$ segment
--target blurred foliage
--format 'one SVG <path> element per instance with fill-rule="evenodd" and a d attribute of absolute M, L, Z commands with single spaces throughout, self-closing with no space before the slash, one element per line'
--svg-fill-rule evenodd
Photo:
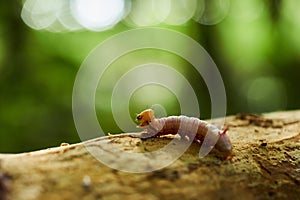
<path fill-rule="evenodd" d="M 79 142 L 72 115 L 72 91 L 75 78 L 80 65 L 93 48 L 106 39 L 115 34 L 130 29 L 121 22 L 113 29 L 102 32 L 90 32 L 86 31 L 67 33 L 55 33 L 32 30 L 23 23 L 20 17 L 22 5 L 20 1 L 1 1 L 0 6 L 0 152 L 20 152 L 34 150 L 58 145 L 62 142 Z M 181 26 L 164 26 L 184 33 L 196 40 L 207 50 L 220 70 L 225 84 L 227 97 L 227 115 L 243 112 L 254 112 L 259 113 L 279 110 L 298 109 L 300 105 L 299 81 L 300 69 L 300 15 L 293 5 L 297 1 L 269 1 L 253 1 L 246 11 L 240 9 L 234 3 L 228 16 L 221 23 L 211 26 L 201 25 L 193 21 Z M 106 71 L 106 75 L 99 83 L 96 99 L 101 95 L 105 96 L 96 102 L 97 114 L 105 132 L 115 133 L 120 131 L 113 120 L 110 105 L 110 98 L 113 86 L 121 75 L 133 66 L 152 61 L 164 63 L 172 66 L 190 80 L 195 90 L 200 91 L 197 95 L 200 100 L 201 118 L 210 118 L 210 101 L 207 89 L 201 77 L 196 76 L 191 66 L 183 59 L 170 54 L 149 50 L 143 50 L 138 52 L 133 52 L 125 58 L 121 58 L 112 64 L 111 71 Z M 179 114 L 178 103 L 175 99 L 168 100 L 163 95 L 169 93 L 156 86 L 149 86 L 145 90 L 155 90 L 160 96 L 169 114 Z M 134 101 L 142 94 L 134 93 L 130 104 L 130 111 L 133 118 L 136 113 L 158 102 L 146 101 L 142 103 Z"/>

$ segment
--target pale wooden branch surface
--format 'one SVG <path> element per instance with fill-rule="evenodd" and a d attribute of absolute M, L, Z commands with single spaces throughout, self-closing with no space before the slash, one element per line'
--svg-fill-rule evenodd
<path fill-rule="evenodd" d="M 233 144 L 235 157 L 230 161 L 221 159 L 217 151 L 213 150 L 209 155 L 202 159 L 198 157 L 200 145 L 196 142 L 175 162 L 171 165 L 158 171 L 140 174 L 125 173 L 108 167 L 98 161 L 86 150 L 85 146 L 93 146 L 101 148 L 109 143 L 112 150 L 111 154 L 117 153 L 112 149 L 121 149 L 130 152 L 148 152 L 165 146 L 171 139 L 170 137 L 158 138 L 151 138 L 144 140 L 132 137 L 128 134 L 115 135 L 99 138 L 81 143 L 42 150 L 34 152 L 18 154 L 0 154 L 0 200 L 59 199 L 101 199 L 108 200 L 123 199 L 144 200 L 151 199 L 155 200 L 164 199 L 300 199 L 300 111 L 270 113 L 263 116 L 249 115 L 239 115 L 226 118 L 226 125 L 229 129 L 229 134 Z M 130 160 L 123 159 L 122 165 L 131 165 Z M 115 154 L 115 160 L 120 159 Z"/>

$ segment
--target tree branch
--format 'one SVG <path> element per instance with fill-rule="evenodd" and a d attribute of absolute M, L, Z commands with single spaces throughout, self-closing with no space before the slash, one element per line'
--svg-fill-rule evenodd
<path fill-rule="evenodd" d="M 241 114 L 236 116 L 227 117 L 225 126 L 229 129 L 228 133 L 232 141 L 235 155 L 231 161 L 220 159 L 218 151 L 214 150 L 203 159 L 199 158 L 199 143 L 194 142 L 184 154 L 170 166 L 150 173 L 134 174 L 119 171 L 106 166 L 93 157 L 87 150 L 92 147 L 108 150 L 105 154 L 114 156 L 110 162 L 116 165 L 131 165 L 132 163 L 129 158 L 118 157 L 118 149 L 128 152 L 136 152 L 143 153 L 162 148 L 171 141 L 172 137 L 142 139 L 134 137 L 130 133 L 103 137 L 81 143 L 52 148 L 34 152 L 15 154 L 0 154 L 0 200 L 15 199 L 120 199 L 239 199 L 299 199 L 300 189 L 300 111 L 290 111 L 266 114 L 262 116 Z"/>

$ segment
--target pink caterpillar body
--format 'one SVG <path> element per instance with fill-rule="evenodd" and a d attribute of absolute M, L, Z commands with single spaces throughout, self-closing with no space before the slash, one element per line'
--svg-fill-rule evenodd
<path fill-rule="evenodd" d="M 180 116 L 173 116 L 162 118 L 156 119 L 154 116 L 154 110 L 148 109 L 138 114 L 136 120 L 141 123 L 137 128 L 146 128 L 145 132 L 151 136 L 158 136 L 170 134 L 178 134 L 182 137 L 194 137 L 194 139 L 206 142 L 208 146 L 207 148 L 212 148 L 208 145 L 210 144 L 214 145 L 216 149 L 220 151 L 226 158 L 232 158 L 232 146 L 229 138 L 226 133 L 226 129 L 223 131 L 219 129 L 215 126 L 197 118 L 192 117 Z M 204 140 L 207 136 L 208 139 Z"/>

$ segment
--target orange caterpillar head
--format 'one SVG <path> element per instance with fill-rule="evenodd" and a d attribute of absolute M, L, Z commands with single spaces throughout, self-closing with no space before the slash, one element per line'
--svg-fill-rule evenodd
<path fill-rule="evenodd" d="M 149 124 L 153 119 L 154 121 L 154 111 L 152 109 L 148 109 L 141 112 L 141 113 L 137 115 L 136 120 L 137 121 L 141 123 L 138 127 L 138 128 L 143 127 L 149 125 Z"/>

